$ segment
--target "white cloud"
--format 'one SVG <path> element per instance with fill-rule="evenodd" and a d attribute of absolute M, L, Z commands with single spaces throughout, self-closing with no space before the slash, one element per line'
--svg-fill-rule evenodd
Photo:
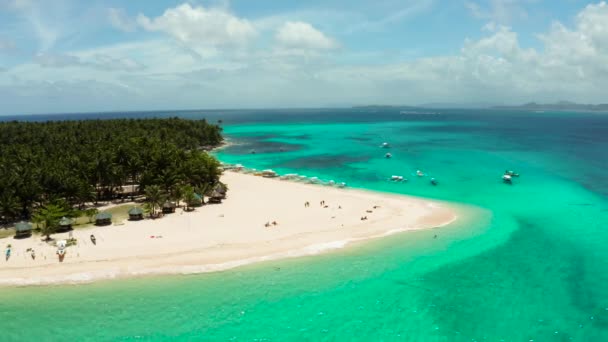
<path fill-rule="evenodd" d="M 154 18 L 149 18 L 142 14 L 137 17 L 138 24 L 146 30 L 151 31 L 158 31 L 165 32 L 179 41 L 185 44 L 208 46 L 219 46 L 242 45 L 248 43 L 251 39 L 256 37 L 257 33 L 254 27 L 248 20 L 239 18 L 222 8 L 205 8 L 201 6 L 193 7 L 189 4 L 183 4 L 173 8 L 167 9 L 161 16 Z"/>
<path fill-rule="evenodd" d="M 124 57 L 116 58 L 108 55 L 97 53 L 87 57 L 83 57 L 67 54 L 61 54 L 41 53 L 34 56 L 34 62 L 45 68 L 65 68 L 74 67 L 91 68 L 109 71 L 134 71 L 143 69 L 145 67 L 137 62 L 129 58 Z"/>
<path fill-rule="evenodd" d="M 108 19 L 111 25 L 116 28 L 122 31 L 127 32 L 132 32 L 136 30 L 137 26 L 136 22 L 127 16 L 126 12 L 122 9 L 114 8 L 108 8 Z"/>
<path fill-rule="evenodd" d="M 287 22 L 279 28 L 275 37 L 278 43 L 288 48 L 311 49 L 316 49 L 325 50 L 337 47 L 336 42 L 308 23 L 302 22 Z"/>
<path fill-rule="evenodd" d="M 468 1 L 464 3 L 474 17 L 491 21 L 503 24 L 509 23 L 515 20 L 528 18 L 529 14 L 525 8 L 525 4 L 533 2 L 536 0 L 490 0 L 488 5 L 484 6 L 474 1 Z"/>
<path fill-rule="evenodd" d="M 0 100 L 6 108 L 32 108 L 25 112 L 35 111 L 39 103 L 46 103 L 46 94 L 52 94 L 53 100 L 46 110 L 83 110 L 195 108 L 315 106 L 380 103 L 391 104 L 415 104 L 425 102 L 475 102 L 518 103 L 530 101 L 571 100 L 581 102 L 605 102 L 605 91 L 608 87 L 608 4 L 602 2 L 584 7 L 575 17 L 572 26 L 556 22 L 538 37 L 542 47 L 534 49 L 523 47 L 516 30 L 497 23 L 484 26 L 482 38 L 464 40 L 461 50 L 451 55 L 413 59 L 401 62 L 387 63 L 376 57 L 375 63 L 363 64 L 350 57 L 362 52 L 336 48 L 337 42 L 302 19 L 274 21 L 263 29 L 256 27 L 261 42 L 242 49 L 225 49 L 226 44 L 240 45 L 239 40 L 228 34 L 225 25 L 212 30 L 192 28 L 208 19 L 184 19 L 184 13 L 170 9 L 159 17 L 143 22 L 150 29 L 166 32 L 170 36 L 56 54 L 44 53 L 31 62 L 11 67 L 0 74 Z M 187 6 L 187 13 L 218 11 L 222 13 L 220 23 L 226 24 L 228 17 L 242 22 L 224 9 L 209 10 Z M 99 101 L 95 94 L 108 94 L 113 108 Z M 85 108 L 72 107 L 77 97 Z M 270 38 L 270 48 L 265 43 L 265 38 Z M 216 37 L 201 43 L 208 36 Z"/>

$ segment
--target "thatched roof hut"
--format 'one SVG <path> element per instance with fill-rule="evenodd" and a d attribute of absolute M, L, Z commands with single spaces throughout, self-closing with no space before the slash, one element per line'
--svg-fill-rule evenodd
<path fill-rule="evenodd" d="M 107 212 L 101 212 L 95 216 L 95 224 L 99 226 L 108 225 L 110 225 L 112 222 L 112 214 Z"/>
<path fill-rule="evenodd" d="M 214 190 L 209 196 L 209 203 L 221 203 L 222 201 L 225 197 L 225 195 L 216 190 Z"/>
<path fill-rule="evenodd" d="M 218 191 L 216 192 L 221 195 L 223 199 L 225 199 L 227 191 L 228 190 L 226 185 L 222 183 L 218 183 L 214 188 L 213 192 L 214 191 Z"/>
<path fill-rule="evenodd" d="M 168 201 L 163 204 L 162 209 L 163 214 L 175 213 L 176 204 Z"/>
<path fill-rule="evenodd" d="M 190 207 L 194 207 L 202 205 L 204 203 L 202 195 L 195 193 L 194 196 L 193 200 L 187 203 L 188 206 Z"/>
<path fill-rule="evenodd" d="M 133 207 L 128 211 L 129 219 L 130 220 L 134 221 L 137 220 L 142 220 L 144 216 L 144 212 L 142 208 L 138 207 Z"/>
<path fill-rule="evenodd" d="M 33 228 L 31 224 L 27 222 L 21 221 L 22 222 L 18 222 L 15 226 L 15 230 L 16 232 L 15 237 L 26 237 L 31 235 Z"/>
<path fill-rule="evenodd" d="M 73 229 L 72 228 L 73 220 L 69 218 L 65 217 L 63 217 L 59 222 L 59 227 L 61 231 L 65 231 Z"/>

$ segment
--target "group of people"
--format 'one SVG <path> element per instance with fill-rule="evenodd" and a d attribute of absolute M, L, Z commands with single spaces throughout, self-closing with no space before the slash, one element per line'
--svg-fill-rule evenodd
<path fill-rule="evenodd" d="M 275 221 L 271 221 L 273 222 L 266 222 L 265 225 L 266 228 L 273 226 L 277 226 L 279 224 Z"/>

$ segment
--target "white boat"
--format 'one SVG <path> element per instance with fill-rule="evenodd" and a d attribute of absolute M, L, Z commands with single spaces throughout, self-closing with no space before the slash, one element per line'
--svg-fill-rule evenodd
<path fill-rule="evenodd" d="M 506 174 L 502 176 L 503 182 L 510 184 L 512 184 L 512 176 L 510 175 Z"/>
<path fill-rule="evenodd" d="M 503 174 L 508 175 L 512 177 L 519 177 L 519 174 L 513 171 L 508 170 Z"/>
<path fill-rule="evenodd" d="M 401 182 L 406 181 L 408 180 L 403 177 L 404 176 L 392 175 L 390 179 L 392 181 L 397 182 Z"/>
<path fill-rule="evenodd" d="M 383 148 L 390 148 L 390 145 L 386 142 L 385 142 L 380 146 Z"/>
<path fill-rule="evenodd" d="M 438 183 L 436 179 L 435 178 L 431 178 L 430 183 L 435 186 L 439 184 Z"/>
<path fill-rule="evenodd" d="M 386 153 L 385 156 L 385 158 L 389 159 L 392 158 L 392 154 L 390 153 Z"/>
<path fill-rule="evenodd" d="M 425 175 L 421 170 L 417 170 L 416 173 L 417 176 L 420 177 L 424 177 Z"/>

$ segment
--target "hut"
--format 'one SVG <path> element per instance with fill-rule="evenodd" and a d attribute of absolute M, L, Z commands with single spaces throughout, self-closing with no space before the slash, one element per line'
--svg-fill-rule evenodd
<path fill-rule="evenodd" d="M 31 235 L 33 228 L 31 224 L 27 222 L 21 221 L 16 224 L 15 227 L 16 234 L 15 235 L 16 238 L 20 238 L 27 237 L 31 236 Z"/>
<path fill-rule="evenodd" d="M 196 207 L 200 206 L 204 203 L 203 196 L 199 194 L 195 193 L 193 198 L 192 201 L 187 203 L 188 207 Z"/>
<path fill-rule="evenodd" d="M 208 201 L 209 203 L 218 204 L 222 202 L 222 201 L 225 197 L 226 196 L 222 194 L 216 189 L 209 195 L 209 199 Z"/>
<path fill-rule="evenodd" d="M 162 213 L 165 214 L 175 213 L 176 204 L 168 201 L 164 203 L 162 207 Z"/>
<path fill-rule="evenodd" d="M 214 188 L 214 192 L 216 192 L 221 195 L 221 198 L 223 199 L 227 198 L 226 197 L 227 190 L 228 190 L 226 185 L 222 183 L 218 183 Z M 273 171 L 271 170 L 265 170 L 268 171 Z"/>
<path fill-rule="evenodd" d="M 133 207 L 129 211 L 128 210 L 129 220 L 133 221 L 142 220 L 144 217 L 144 212 L 142 208 L 138 207 Z"/>
<path fill-rule="evenodd" d="M 112 222 L 112 214 L 107 212 L 101 212 L 95 216 L 95 225 L 102 226 L 106 225 L 110 225 Z"/>
<path fill-rule="evenodd" d="M 59 230 L 62 231 L 68 231 L 72 229 L 73 220 L 69 218 L 65 217 L 63 217 L 59 222 Z"/>

